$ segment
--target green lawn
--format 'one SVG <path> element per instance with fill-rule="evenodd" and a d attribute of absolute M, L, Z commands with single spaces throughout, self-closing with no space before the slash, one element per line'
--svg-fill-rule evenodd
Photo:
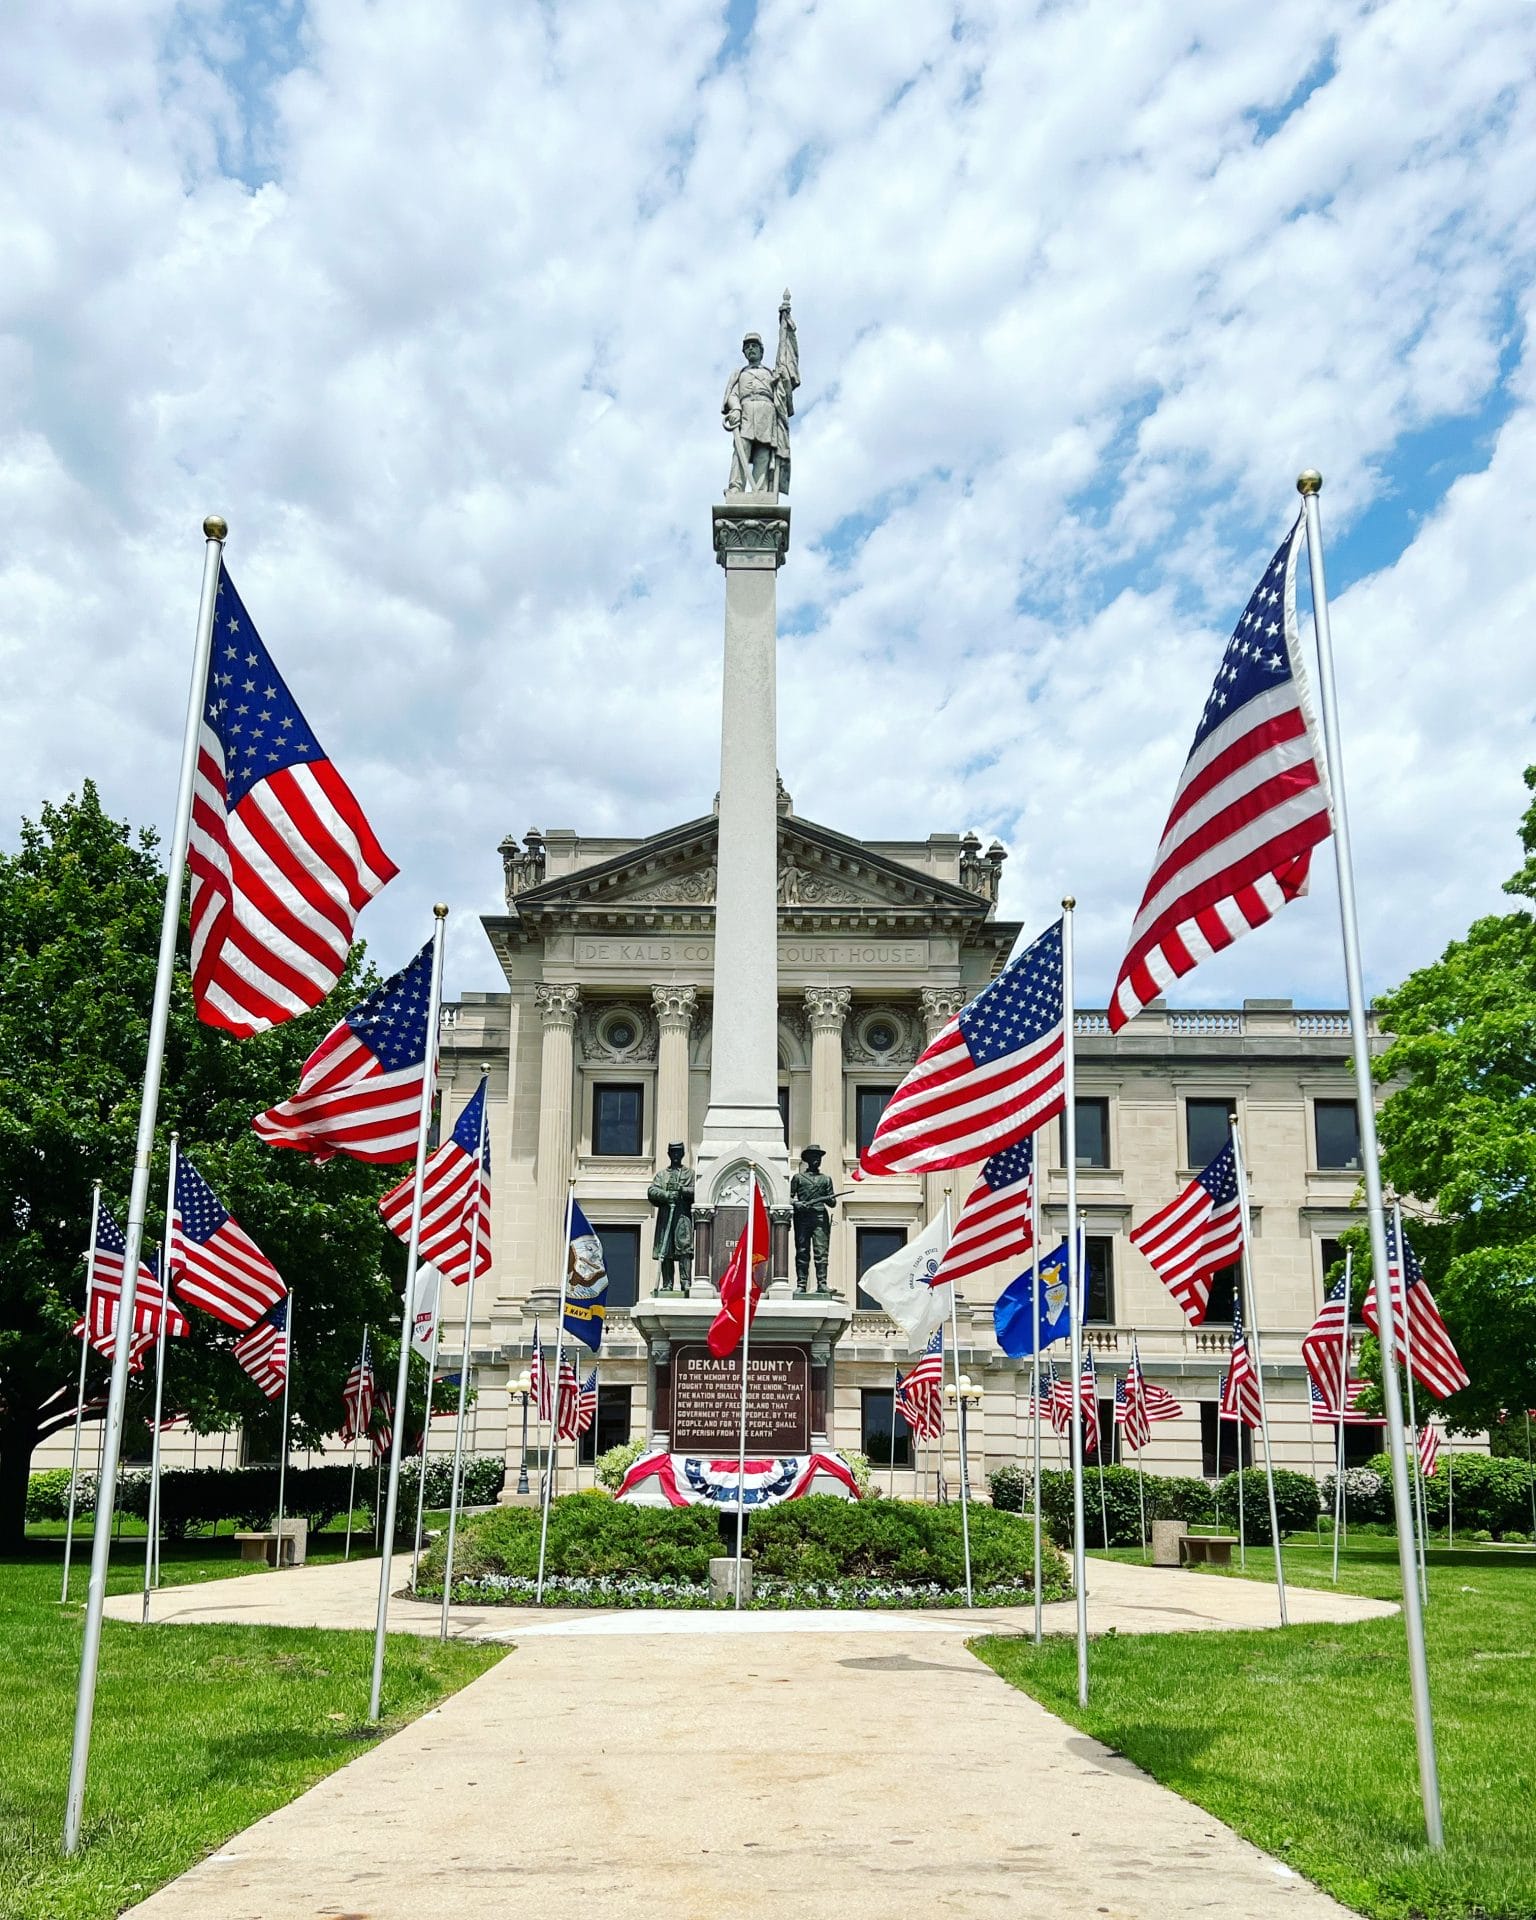
<path fill-rule="evenodd" d="M 85 1580 L 83 1560 L 71 1588 L 76 1604 L 59 1606 L 59 1545 L 51 1539 L 0 1565 L 0 1697 L 8 1703 L 0 1764 L 0 1912 L 6 1920 L 94 1920 L 117 1913 L 227 1839 L 494 1664 L 502 1648 L 393 1636 L 389 1645 L 385 1692 L 386 1723 L 377 1737 L 359 1725 L 367 1706 L 372 1639 L 368 1633 L 205 1625 L 148 1627 L 105 1622 L 83 1848 L 71 1862 L 60 1851 Z M 162 1566 L 166 1584 L 264 1571 L 234 1558 L 232 1541 L 168 1546 Z M 114 1553 L 109 1590 L 136 1591 L 142 1580 L 143 1534 Z"/>
<path fill-rule="evenodd" d="M 1232 1633 L 1102 1638 L 1092 1646 L 1090 1707 L 1077 1709 L 1073 1643 L 991 1638 L 974 1643 L 975 1651 L 1001 1675 L 1360 1911 L 1387 1920 L 1528 1920 L 1536 1911 L 1536 1555 L 1476 1548 L 1430 1551 L 1427 1630 L 1447 1842 L 1440 1856 L 1424 1847 L 1401 1619 Z M 1382 1538 L 1349 1546 L 1341 1561 L 1341 1589 L 1395 1599 L 1399 1591 L 1395 1542 Z M 1291 1542 L 1286 1549 L 1287 1576 L 1297 1585 L 1329 1586 L 1330 1550 Z M 1250 1548 L 1247 1578 L 1274 1578 L 1271 1553 Z"/>

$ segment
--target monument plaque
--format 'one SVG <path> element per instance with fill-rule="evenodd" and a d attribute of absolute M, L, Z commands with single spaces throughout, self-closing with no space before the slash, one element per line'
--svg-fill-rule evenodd
<path fill-rule="evenodd" d="M 739 1445 L 741 1350 L 719 1359 L 702 1342 L 678 1344 L 673 1352 L 672 1452 L 732 1454 Z M 752 1343 L 748 1358 L 747 1451 L 790 1456 L 809 1452 L 811 1432 L 810 1358 L 807 1348 L 797 1345 Z"/>

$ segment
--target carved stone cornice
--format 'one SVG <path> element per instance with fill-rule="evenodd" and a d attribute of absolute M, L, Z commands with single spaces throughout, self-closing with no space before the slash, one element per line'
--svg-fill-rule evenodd
<path fill-rule="evenodd" d="M 694 985 L 667 984 L 652 986 L 652 998 L 661 1032 L 679 1032 L 685 1035 L 689 1032 L 697 1007 L 698 991 Z"/>
<path fill-rule="evenodd" d="M 581 1002 L 581 987 L 575 983 L 538 983 L 534 990 L 534 999 L 545 1028 L 573 1030 Z"/>
<path fill-rule="evenodd" d="M 782 566 L 787 552 L 789 533 L 789 508 L 766 503 L 747 505 L 745 495 L 713 509 L 713 536 L 717 562 L 723 566 L 735 564 Z"/>
<path fill-rule="evenodd" d="M 851 987 L 813 985 L 804 990 L 805 1007 L 812 1033 L 841 1033 L 851 1003 L 852 991 Z"/>
<path fill-rule="evenodd" d="M 960 987 L 923 987 L 919 996 L 928 1038 L 933 1039 L 949 1020 L 955 1016 L 967 1002 L 968 997 Z"/>

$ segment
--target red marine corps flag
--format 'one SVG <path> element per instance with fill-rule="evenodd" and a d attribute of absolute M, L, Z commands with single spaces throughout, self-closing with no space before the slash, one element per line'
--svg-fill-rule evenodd
<path fill-rule="evenodd" d="M 760 1189 L 754 1177 L 752 1184 L 751 1213 L 719 1285 L 720 1308 L 706 1335 L 709 1351 L 720 1359 L 735 1351 L 751 1322 L 768 1281 L 771 1253 L 771 1229 Z M 749 1288 L 747 1272 L 749 1240 L 751 1248 L 751 1272 Z"/>

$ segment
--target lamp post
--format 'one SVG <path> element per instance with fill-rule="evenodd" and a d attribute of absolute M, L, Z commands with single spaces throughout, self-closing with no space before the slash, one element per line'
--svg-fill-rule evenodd
<path fill-rule="evenodd" d="M 517 1495 L 528 1495 L 530 1491 L 528 1472 L 528 1414 L 532 1385 L 531 1371 L 525 1367 L 512 1383 L 512 1391 L 522 1398 L 522 1411 L 521 1460 L 516 1490 Z"/>
<path fill-rule="evenodd" d="M 958 1414 L 957 1429 L 960 1459 L 961 1500 L 969 1500 L 968 1417 L 977 1407 L 983 1398 L 982 1388 L 971 1380 L 970 1375 L 961 1372 L 958 1383 Z M 953 1382 L 945 1386 L 945 1400 L 953 1410 L 956 1406 L 957 1398 L 956 1386 Z"/>

